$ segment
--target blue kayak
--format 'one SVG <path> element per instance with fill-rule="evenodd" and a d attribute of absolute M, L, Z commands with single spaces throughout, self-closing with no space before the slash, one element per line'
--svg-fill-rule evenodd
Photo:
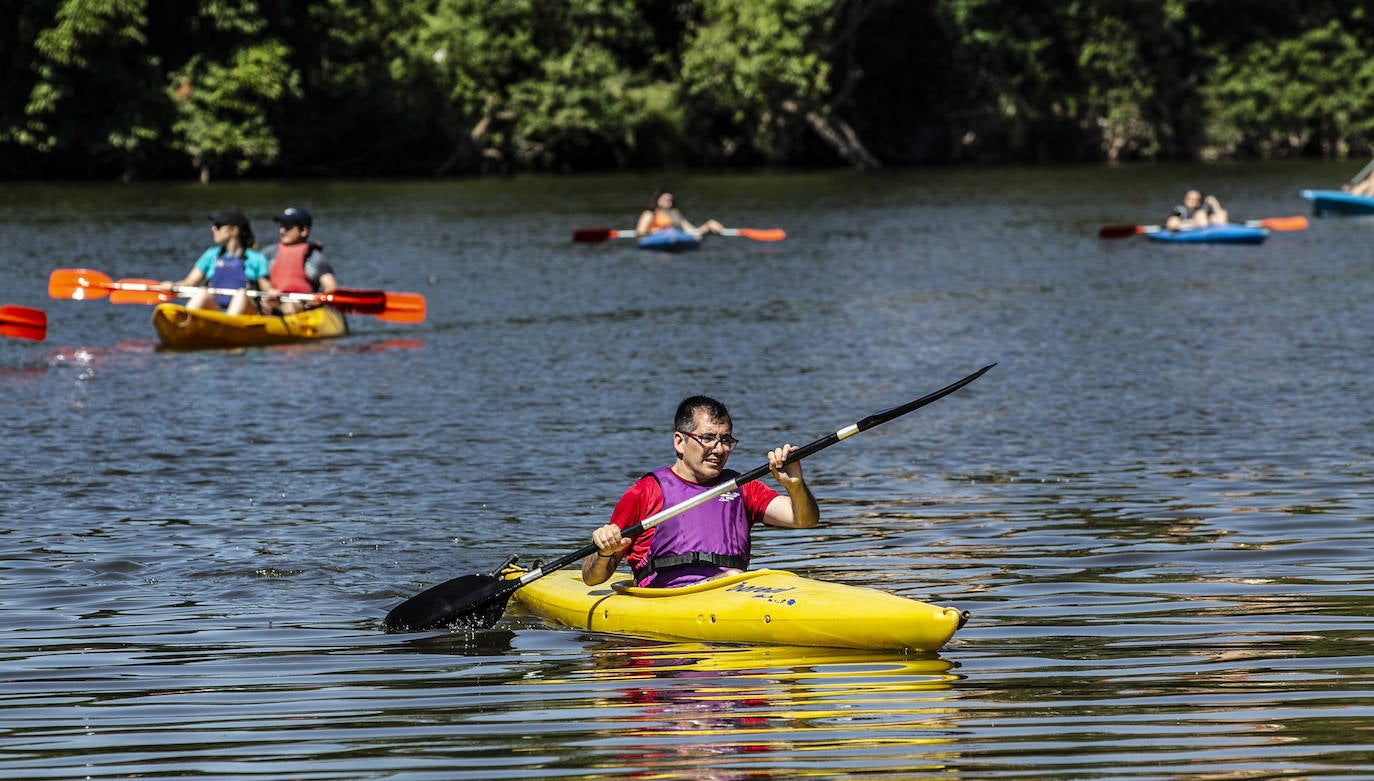
<path fill-rule="evenodd" d="M 638 246 L 642 249 L 675 252 L 698 249 L 701 241 L 694 235 L 678 228 L 666 228 L 638 238 Z"/>
<path fill-rule="evenodd" d="M 1374 215 L 1374 197 L 1353 194 L 1340 190 L 1301 190 L 1300 196 L 1311 201 L 1314 216 L 1322 216 L 1328 213 L 1338 215 Z"/>
<path fill-rule="evenodd" d="M 1180 243 L 1219 243 L 1260 244 L 1267 238 L 1268 231 L 1259 227 L 1252 227 L 1240 224 L 1222 224 L 1176 231 L 1160 230 L 1147 233 L 1147 238 L 1154 241 Z"/>

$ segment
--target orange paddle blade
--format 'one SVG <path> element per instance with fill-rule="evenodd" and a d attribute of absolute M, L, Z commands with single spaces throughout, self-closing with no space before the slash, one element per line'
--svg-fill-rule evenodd
<path fill-rule="evenodd" d="M 426 316 L 426 303 L 423 295 L 416 293 L 400 293 L 386 292 L 385 297 L 385 310 L 377 315 L 382 321 L 405 323 L 420 323 L 424 321 Z"/>
<path fill-rule="evenodd" d="M 162 291 L 148 290 L 133 290 L 121 289 L 111 292 L 109 299 L 112 304 L 155 305 L 173 300 L 174 294 Z"/>
<path fill-rule="evenodd" d="M 49 285 L 49 296 L 58 299 L 88 300 L 106 297 L 112 285 L 111 279 L 103 273 L 90 269 L 57 269 L 50 274 Z"/>
<path fill-rule="evenodd" d="M 154 305 L 170 301 L 177 297 L 174 293 L 157 290 L 161 283 L 157 280 L 148 279 L 127 278 L 119 280 L 111 285 L 115 288 L 110 294 L 110 303 L 118 304 Z"/>
<path fill-rule="evenodd" d="M 786 232 L 782 229 L 761 229 L 741 228 L 736 230 L 737 235 L 757 241 L 780 241 L 786 238 Z"/>
<path fill-rule="evenodd" d="M 425 320 L 426 305 L 424 297 L 420 294 L 370 290 L 337 289 L 328 293 L 321 294 L 318 299 L 344 312 L 371 315 L 388 322 L 420 323 Z"/>
<path fill-rule="evenodd" d="M 0 334 L 7 337 L 40 341 L 45 338 L 47 327 L 47 314 L 41 310 L 13 305 L 0 306 Z"/>
<path fill-rule="evenodd" d="M 1300 231 L 1306 229 L 1310 223 L 1306 216 L 1299 215 L 1287 217 L 1269 218 L 1260 221 L 1262 227 L 1277 231 Z"/>

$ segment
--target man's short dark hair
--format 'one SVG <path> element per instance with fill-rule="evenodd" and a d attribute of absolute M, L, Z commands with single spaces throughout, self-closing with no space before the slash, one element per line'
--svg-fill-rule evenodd
<path fill-rule="evenodd" d="M 679 404 L 675 415 L 674 426 L 674 431 L 693 431 L 695 427 L 695 415 L 698 410 L 704 410 L 709 420 L 732 424 L 731 416 L 724 404 L 712 398 L 702 395 L 694 395 L 685 399 Z"/>

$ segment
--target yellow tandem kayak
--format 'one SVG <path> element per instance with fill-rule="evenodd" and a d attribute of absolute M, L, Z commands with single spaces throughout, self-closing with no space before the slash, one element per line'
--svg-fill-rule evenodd
<path fill-rule="evenodd" d="M 163 303 L 154 308 L 152 320 L 162 345 L 169 348 L 190 349 L 277 345 L 343 336 L 348 332 L 346 320 L 340 312 L 328 306 L 315 307 L 296 314 L 279 316 L 254 314 L 232 315 L 212 310 L 189 310 L 180 304 Z"/>
<path fill-rule="evenodd" d="M 808 579 L 787 571 L 762 569 L 677 588 L 639 588 L 626 581 L 587 587 L 577 572 L 559 570 L 515 590 L 513 597 L 532 613 L 573 628 L 639 637 L 695 640 L 709 642 L 873 649 L 903 649 L 932 652 L 942 647 L 969 616 L 954 608 L 941 607 L 871 589 Z"/>

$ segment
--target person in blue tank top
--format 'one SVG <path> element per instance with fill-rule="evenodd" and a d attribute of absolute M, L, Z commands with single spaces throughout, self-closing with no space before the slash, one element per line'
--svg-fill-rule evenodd
<path fill-rule="evenodd" d="M 800 462 L 784 463 L 796 447 L 787 443 L 766 453 L 771 472 L 786 493 L 781 495 L 755 480 L 672 518 L 630 540 L 621 531 L 669 506 L 673 506 L 739 475 L 725 467 L 737 444 L 728 410 L 719 402 L 703 395 L 685 398 L 676 410 L 672 442 L 677 457 L 673 463 L 641 477 L 620 497 L 609 522 L 593 531 L 592 540 L 599 550 L 582 561 L 582 580 L 592 586 L 610 579 L 622 558 L 632 567 L 637 585 L 653 587 L 679 586 L 747 569 L 750 553 L 750 530 L 755 523 L 791 528 L 813 528 L 819 523 L 819 508 L 803 477 Z"/>
<path fill-rule="evenodd" d="M 188 273 L 179 281 L 161 283 L 165 289 L 187 286 L 203 286 L 202 290 L 191 295 L 186 305 L 187 309 L 203 309 L 222 310 L 229 314 L 257 313 L 258 309 L 246 292 L 250 288 L 272 295 L 268 260 L 256 248 L 256 241 L 249 220 L 239 208 L 231 208 L 210 216 L 214 245 L 202 254 Z M 229 290 L 233 293 L 214 293 L 210 290 Z"/>

